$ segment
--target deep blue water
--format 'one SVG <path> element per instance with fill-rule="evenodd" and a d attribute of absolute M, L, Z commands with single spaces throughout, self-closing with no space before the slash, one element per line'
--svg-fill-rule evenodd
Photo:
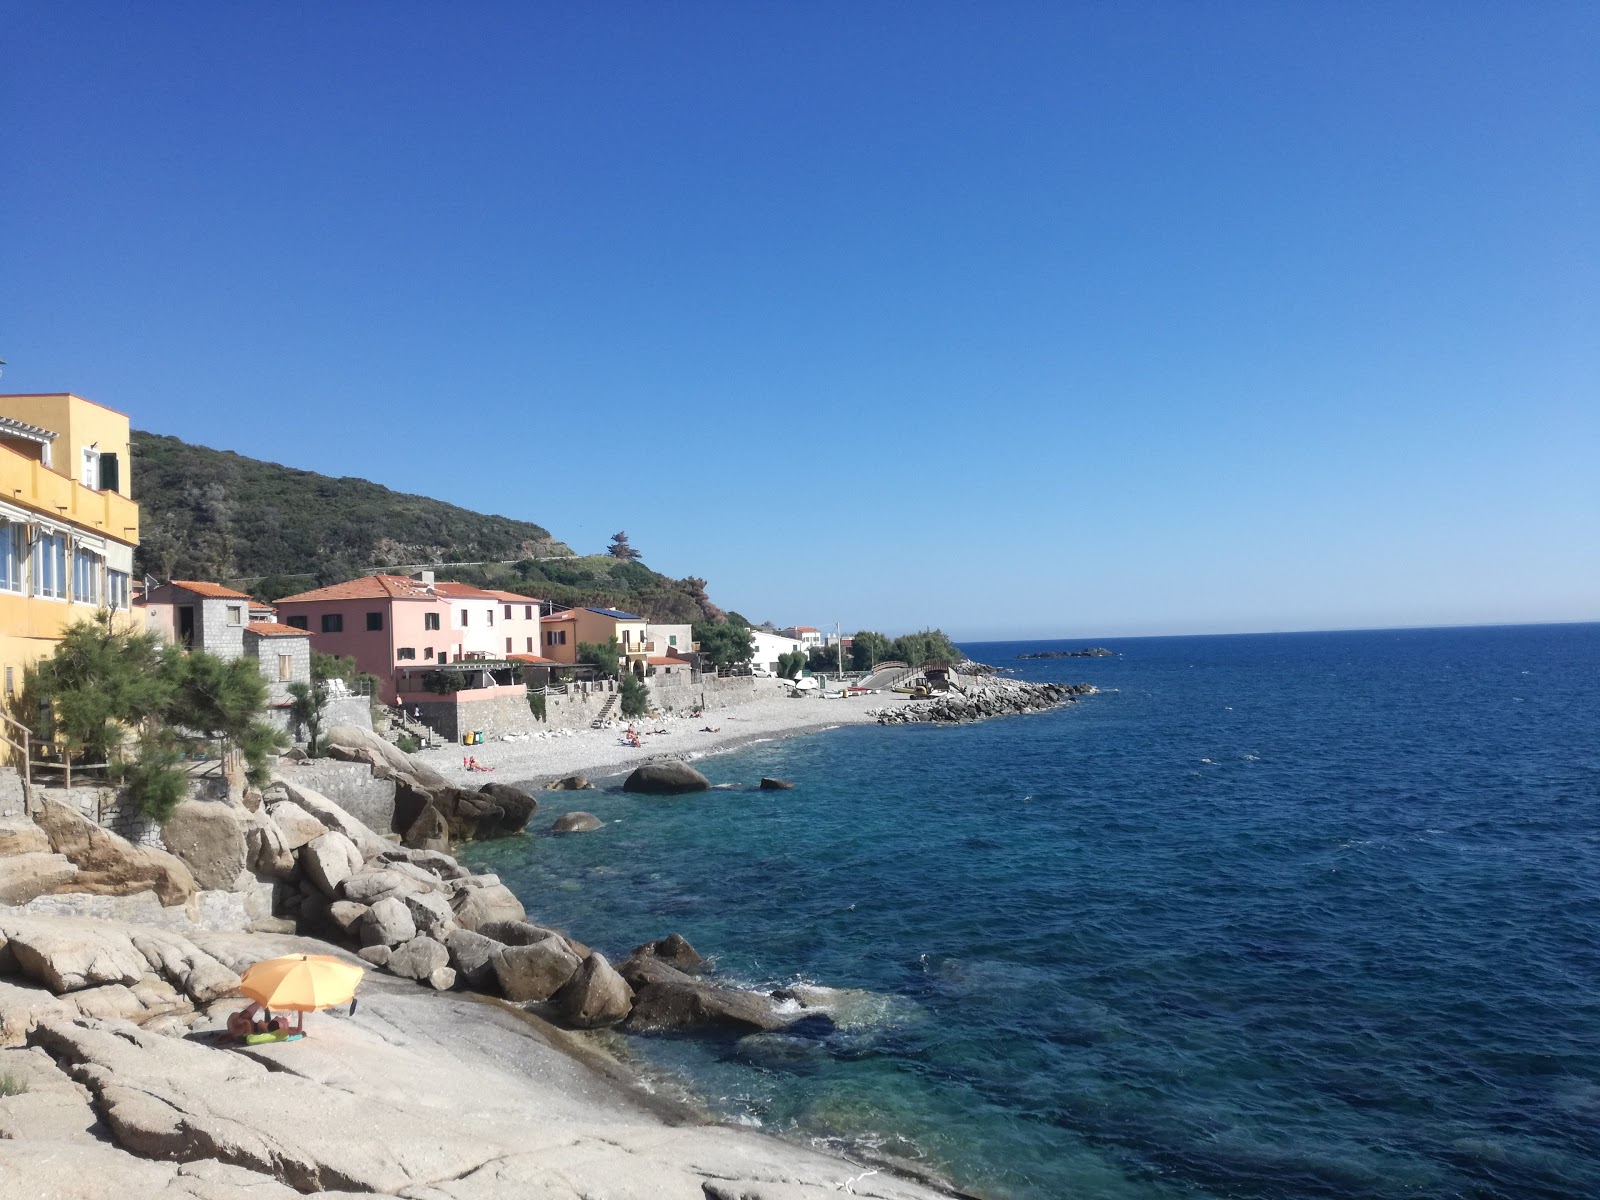
<path fill-rule="evenodd" d="M 506 877 L 534 913 L 619 956 L 644 939 L 678 930 L 738 981 L 864 989 L 836 1006 L 840 1031 L 828 1038 L 634 1039 L 641 1056 L 689 1076 L 699 1094 L 728 1115 L 781 1132 L 926 1159 L 981 1195 L 1012 1198 L 1600 1197 L 1600 625 L 1120 640 L 1120 658 L 1016 662 L 1016 652 L 1086 643 L 977 644 L 967 652 L 1030 678 L 1093 682 L 1105 691 L 1059 712 L 961 727 L 852 728 L 744 749 L 699 763 L 715 783 L 779 774 L 800 784 L 794 792 L 716 792 L 667 800 L 588 792 L 580 802 L 613 824 L 594 834 L 483 845 L 474 856 Z"/>

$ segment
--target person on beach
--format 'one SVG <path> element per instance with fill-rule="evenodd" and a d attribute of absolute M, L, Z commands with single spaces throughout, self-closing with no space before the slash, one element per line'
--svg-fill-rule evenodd
<path fill-rule="evenodd" d="M 636 748 L 642 747 L 642 742 L 638 733 L 630 722 L 624 734 L 624 739 L 627 745 Z"/>

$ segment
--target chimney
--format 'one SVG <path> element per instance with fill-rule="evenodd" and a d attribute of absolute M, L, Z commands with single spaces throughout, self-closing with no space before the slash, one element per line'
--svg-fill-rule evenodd
<path fill-rule="evenodd" d="M 431 589 L 435 583 L 435 575 L 433 570 L 429 569 L 425 569 L 418 572 L 414 577 L 423 587 Z"/>

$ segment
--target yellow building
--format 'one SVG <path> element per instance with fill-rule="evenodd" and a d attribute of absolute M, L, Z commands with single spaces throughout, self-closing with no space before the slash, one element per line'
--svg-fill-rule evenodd
<path fill-rule="evenodd" d="M 0 687 L 7 702 L 21 689 L 24 666 L 51 653 L 67 626 L 107 607 L 121 627 L 135 627 L 130 605 L 134 548 L 139 538 L 139 511 L 129 491 L 130 427 L 128 417 L 73 394 L 0 395 Z"/>

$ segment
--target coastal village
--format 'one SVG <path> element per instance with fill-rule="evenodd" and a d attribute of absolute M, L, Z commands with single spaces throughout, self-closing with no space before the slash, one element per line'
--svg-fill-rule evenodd
<path fill-rule="evenodd" d="M 945 1194 L 939 1186 L 797 1146 L 708 1126 L 698 1114 L 661 1102 L 574 1037 L 584 1032 L 756 1034 L 831 1027 L 829 988 L 760 993 L 717 978 L 713 961 L 671 930 L 652 930 L 615 964 L 575 933 L 547 926 L 495 875 L 472 872 L 455 854 L 466 844 L 503 837 L 591 835 L 605 822 L 557 802 L 595 789 L 587 774 L 619 776 L 624 793 L 667 797 L 711 788 L 691 760 L 742 741 L 860 722 L 959 721 L 1057 706 L 1093 689 L 1017 683 L 915 645 L 920 662 L 861 660 L 851 639 L 809 626 L 716 628 L 737 649 L 712 651 L 689 624 L 458 582 L 431 568 L 373 572 L 261 601 L 232 580 L 148 577 L 134 566 L 141 533 L 127 415 L 65 393 L 0 396 L 0 634 L 6 763 L 0 770 L 0 1193 L 7 1195 L 273 1197 L 325 1190 L 396 1196 L 594 1195 L 568 1177 L 610 1179 L 614 1196 L 813 1197 L 855 1180 L 854 1194 L 906 1198 Z M 313 971 L 343 986 L 299 1002 L 256 986 L 263 971 Z M 472 1021 L 471 996 L 502 1006 L 526 1024 Z M 330 1011 L 354 998 L 358 980 L 366 1021 Z M 399 1078 L 429 1078 L 431 1095 L 396 1089 Z M 564 1090 L 529 1083 L 528 1073 L 565 1079 Z M 50 1190 L 63 1169 L 76 1180 L 70 1193 Z M 530 1122 L 556 1141 L 529 1146 Z M 599 1111 L 611 1132 L 588 1135 Z"/>

